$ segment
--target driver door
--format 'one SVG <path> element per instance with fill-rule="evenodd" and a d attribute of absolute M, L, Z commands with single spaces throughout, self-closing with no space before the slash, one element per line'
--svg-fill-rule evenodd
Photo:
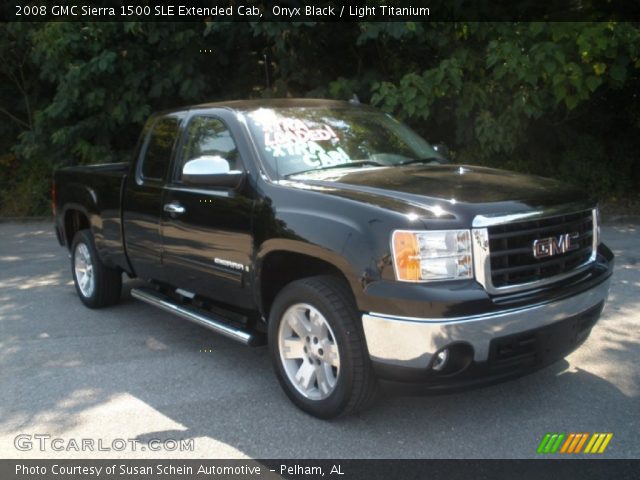
<path fill-rule="evenodd" d="M 173 286 L 228 304 L 250 308 L 253 301 L 248 292 L 249 271 L 252 255 L 251 214 L 253 201 L 245 195 L 244 186 L 232 187 L 224 186 L 224 182 L 191 184 L 182 175 L 185 163 L 198 159 L 199 163 L 215 157 L 218 163 L 228 162 L 228 171 L 243 170 L 236 143 L 230 131 L 220 118 L 210 115 L 194 115 L 189 119 L 176 159 L 176 166 L 171 180 L 164 188 L 162 215 L 162 230 L 163 242 L 162 265 L 172 272 Z"/>

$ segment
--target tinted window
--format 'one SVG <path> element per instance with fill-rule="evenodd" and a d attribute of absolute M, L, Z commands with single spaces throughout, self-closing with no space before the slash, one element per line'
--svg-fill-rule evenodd
<path fill-rule="evenodd" d="M 229 162 L 230 170 L 235 170 L 240 169 L 238 158 L 238 152 L 234 141 L 230 132 L 222 121 L 216 118 L 215 117 L 194 117 L 189 123 L 181 157 L 182 161 L 182 167 L 187 161 L 204 156 L 217 156 L 221 157 Z M 182 169 L 180 167 L 178 175 L 180 178 Z"/>
<path fill-rule="evenodd" d="M 179 119 L 172 117 L 165 117 L 156 122 L 153 128 L 142 167 L 142 176 L 146 178 L 157 179 L 164 179 L 170 162 L 173 146 L 179 131 Z"/>

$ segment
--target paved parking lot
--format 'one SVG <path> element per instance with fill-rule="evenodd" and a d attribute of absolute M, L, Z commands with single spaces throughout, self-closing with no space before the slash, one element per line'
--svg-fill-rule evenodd
<path fill-rule="evenodd" d="M 614 436 L 603 457 L 639 458 L 640 397 L 640 231 L 634 224 L 620 223 L 603 228 L 603 238 L 618 256 L 609 305 L 586 345 L 563 361 L 532 375 L 511 382 L 464 393 L 430 396 L 385 392 L 370 410 L 351 418 L 329 422 L 314 419 L 293 408 L 275 381 L 265 348 L 250 349 L 129 298 L 128 291 L 120 305 L 95 312 L 84 308 L 75 294 L 66 251 L 58 247 L 50 223 L 0 223 L 0 458 L 57 457 L 151 458 L 156 457 L 229 458 L 531 458 L 545 432 L 613 432 Z M 139 440 L 135 450 L 77 452 L 73 445 L 83 439 L 101 441 L 103 449 L 121 446 L 114 439 Z M 148 440 L 193 439 L 194 451 L 150 451 Z M 63 451 L 41 451 L 33 436 L 42 434 L 61 439 L 55 446 Z M 21 452 L 14 444 L 19 434 L 31 435 L 33 449 Z"/>

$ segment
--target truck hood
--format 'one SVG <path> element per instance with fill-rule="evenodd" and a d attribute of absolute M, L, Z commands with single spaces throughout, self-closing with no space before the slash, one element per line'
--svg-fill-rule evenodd
<path fill-rule="evenodd" d="M 327 193 L 405 212 L 408 207 L 423 207 L 428 211 L 436 210 L 457 217 L 460 212 L 470 215 L 524 212 L 573 203 L 586 203 L 585 194 L 576 188 L 552 179 L 490 168 L 464 165 L 410 165 L 392 167 L 337 169 L 311 172 L 290 177 L 293 182 L 304 188 L 320 189 Z M 434 215 L 440 219 L 443 215 Z"/>

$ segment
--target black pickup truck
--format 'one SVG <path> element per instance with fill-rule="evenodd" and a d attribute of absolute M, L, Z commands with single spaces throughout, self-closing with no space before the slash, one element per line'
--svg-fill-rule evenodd
<path fill-rule="evenodd" d="M 70 252 L 72 274 L 79 297 L 90 309 L 114 304 L 121 296 L 122 273 L 145 280 L 130 292 L 136 298 L 251 346 L 267 343 L 276 373 L 285 392 L 297 406 L 317 417 L 328 418 L 360 409 L 372 398 L 378 379 L 420 383 L 432 390 L 460 388 L 512 378 L 562 358 L 584 341 L 599 317 L 607 297 L 614 262 L 612 252 L 601 242 L 597 204 L 585 192 L 552 180 L 481 167 L 453 164 L 405 125 L 370 107 L 326 100 L 258 100 L 200 105 L 156 114 L 145 124 L 133 163 L 66 168 L 55 173 L 53 192 L 57 238 Z"/>

